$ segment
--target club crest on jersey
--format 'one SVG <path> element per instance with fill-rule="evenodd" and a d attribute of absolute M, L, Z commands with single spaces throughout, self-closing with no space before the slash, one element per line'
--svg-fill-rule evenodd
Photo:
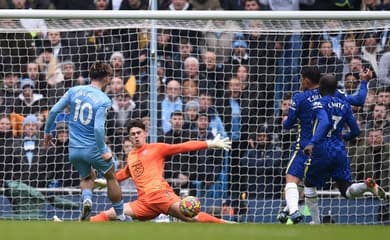
<path fill-rule="evenodd" d="M 133 169 L 132 173 L 133 172 L 135 177 L 138 177 L 142 175 L 144 171 L 144 169 L 143 165 L 141 161 L 139 161 L 135 162 L 135 163 L 131 165 L 132 170 Z"/>

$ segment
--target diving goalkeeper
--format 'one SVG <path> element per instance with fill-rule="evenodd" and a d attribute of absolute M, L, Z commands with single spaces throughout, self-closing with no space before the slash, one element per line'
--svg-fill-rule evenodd
<path fill-rule="evenodd" d="M 168 144 L 160 143 L 146 144 L 147 133 L 145 130 L 145 126 L 140 120 L 131 120 L 128 127 L 129 137 L 135 149 L 128 154 L 127 165 L 116 173 L 116 177 L 119 182 L 131 177 L 137 189 L 137 200 L 124 204 L 124 213 L 133 218 L 143 221 L 152 219 L 163 213 L 187 222 L 198 222 L 221 223 L 229 222 L 210 215 L 204 212 L 200 212 L 196 217 L 192 218 L 184 216 L 179 209 L 180 199 L 175 193 L 163 176 L 165 157 L 176 154 L 210 148 L 214 148 L 228 150 L 231 148 L 231 142 L 228 138 L 220 139 L 218 134 L 213 140 L 201 141 L 190 141 L 179 144 Z M 97 215 L 90 218 L 90 221 L 95 222 L 116 220 L 116 215 L 114 209 L 112 208 L 102 212 Z"/>

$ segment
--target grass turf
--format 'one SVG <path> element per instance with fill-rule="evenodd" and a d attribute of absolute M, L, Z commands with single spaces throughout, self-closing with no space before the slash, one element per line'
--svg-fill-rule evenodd
<path fill-rule="evenodd" d="M 101 239 L 110 240 L 118 240 L 131 239 L 140 240 L 144 239 L 153 240 L 166 240 L 181 239 L 186 240 L 197 239 L 195 240 L 218 239 L 224 240 L 233 239 L 238 240 L 261 239 L 273 240 L 282 239 L 317 240 L 347 240 L 351 239 L 355 240 L 386 239 L 390 236 L 390 226 L 384 226 L 341 225 L 322 225 L 318 226 L 306 225 L 250 224 L 202 224 L 180 223 L 154 223 L 144 222 L 124 223 L 118 222 L 102 223 L 56 222 L 34 221 L 0 221 L 0 239 L 9 240 L 17 239 L 38 240 L 63 240 L 90 239 L 97 240 Z"/>

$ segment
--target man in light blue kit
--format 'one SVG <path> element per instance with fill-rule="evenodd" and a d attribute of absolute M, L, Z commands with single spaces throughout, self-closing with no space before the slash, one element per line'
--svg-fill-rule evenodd
<path fill-rule="evenodd" d="M 115 177 L 115 172 L 111 152 L 105 143 L 105 126 L 106 114 L 109 108 L 111 108 L 112 102 L 103 91 L 110 80 L 112 76 L 112 69 L 109 64 L 97 62 L 91 66 L 89 74 L 91 81 L 90 85 L 72 87 L 65 94 L 50 110 L 44 131 L 45 132 L 44 139 L 45 147 L 53 146 L 52 138 L 50 130 L 55 119 L 58 113 L 62 111 L 66 106 L 70 105 L 69 132 L 70 139 L 69 146 L 69 160 L 78 171 L 81 179 L 80 183 L 80 187 L 82 191 L 82 198 L 83 202 L 81 212 L 80 220 L 85 221 L 89 220 L 92 210 L 92 190 L 94 186 L 94 169 L 103 174 L 107 181 L 108 196 L 117 215 L 117 219 L 123 221 L 126 219 L 123 213 L 123 203 L 121 189 Z"/>

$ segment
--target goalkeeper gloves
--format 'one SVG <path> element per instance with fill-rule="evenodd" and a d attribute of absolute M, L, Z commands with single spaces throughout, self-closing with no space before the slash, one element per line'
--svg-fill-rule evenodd
<path fill-rule="evenodd" d="M 232 143 L 229 139 L 228 137 L 221 139 L 220 134 L 217 134 L 213 140 L 208 140 L 206 141 L 208 146 L 208 148 L 225 149 L 223 150 L 229 151 L 231 148 Z"/>
<path fill-rule="evenodd" d="M 98 189 L 102 189 L 106 187 L 107 186 L 107 182 L 106 179 L 102 178 L 98 178 L 94 180 L 94 190 L 95 188 Z"/>

